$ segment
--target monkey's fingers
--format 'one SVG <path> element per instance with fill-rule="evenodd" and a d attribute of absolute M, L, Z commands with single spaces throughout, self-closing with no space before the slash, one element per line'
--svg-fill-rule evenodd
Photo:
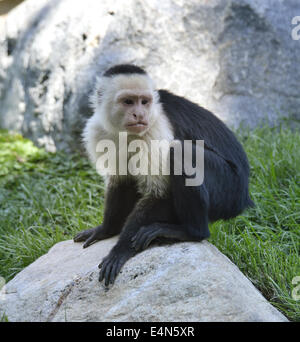
<path fill-rule="evenodd" d="M 88 238 L 83 246 L 83 248 L 87 248 L 88 247 L 94 243 L 98 241 L 97 236 L 97 234 L 95 233 Z"/>
<path fill-rule="evenodd" d="M 108 286 L 110 282 L 110 275 L 113 267 L 117 257 L 108 255 L 101 263 L 98 267 L 102 269 L 101 270 L 99 276 L 99 281 L 105 280 L 105 286 Z"/>
<path fill-rule="evenodd" d="M 93 234 L 94 230 L 95 229 L 89 229 L 78 233 L 74 238 L 74 242 L 81 242 L 85 241 Z"/>
<path fill-rule="evenodd" d="M 99 276 L 99 281 L 105 280 L 105 286 L 108 286 L 109 284 L 113 284 L 122 267 L 128 259 L 130 256 L 126 254 L 127 255 L 123 255 L 113 254 L 106 257 L 105 257 L 98 267 L 101 269 Z"/>
<path fill-rule="evenodd" d="M 116 278 L 120 271 L 122 266 L 123 266 L 124 262 L 123 262 L 120 260 L 118 260 L 114 265 L 112 272 L 111 271 L 111 276 L 110 283 L 113 284 Z"/>

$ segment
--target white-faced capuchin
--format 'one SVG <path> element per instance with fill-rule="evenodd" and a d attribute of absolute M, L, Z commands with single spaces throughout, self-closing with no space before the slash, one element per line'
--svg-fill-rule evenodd
<path fill-rule="evenodd" d="M 165 90 L 156 90 L 152 80 L 143 69 L 134 65 L 122 64 L 110 68 L 98 79 L 92 99 L 94 114 L 87 122 L 83 135 L 85 146 L 91 161 L 97 165 L 97 171 L 105 177 L 106 186 L 104 216 L 102 224 L 92 229 L 85 230 L 75 236 L 74 241 L 79 242 L 85 241 L 84 248 L 99 240 L 105 239 L 120 234 L 118 242 L 101 262 L 99 281 L 105 280 L 106 286 L 113 283 L 121 268 L 127 260 L 148 247 L 151 242 L 157 239 L 164 238 L 180 241 L 200 241 L 209 237 L 208 223 L 221 219 L 230 219 L 240 214 L 244 209 L 253 205 L 248 193 L 249 169 L 247 157 L 241 145 L 231 131 L 212 113 L 189 100 Z M 178 156 L 171 147 L 159 152 L 158 173 L 151 173 L 150 162 L 155 159 L 150 152 L 151 141 L 176 142 L 181 146 L 188 140 L 194 150 L 197 141 L 204 141 L 204 176 L 202 184 L 186 185 L 193 177 L 185 172 L 184 166 L 181 173 L 174 172 L 175 164 L 184 160 L 184 152 Z M 129 145 L 138 141 L 139 160 L 136 164 L 147 173 L 130 171 L 130 163 L 124 167 L 123 162 L 128 162 L 133 155 L 134 149 Z M 111 160 L 107 160 L 105 172 L 102 163 L 106 150 L 100 146 L 101 142 L 114 143 L 116 156 L 111 155 Z M 169 175 L 160 171 L 169 165 Z M 126 140 L 119 140 L 126 134 Z"/>

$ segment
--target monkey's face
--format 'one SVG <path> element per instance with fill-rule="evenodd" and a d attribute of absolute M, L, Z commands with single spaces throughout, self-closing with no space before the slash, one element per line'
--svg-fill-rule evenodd
<path fill-rule="evenodd" d="M 126 131 L 130 134 L 142 134 L 148 129 L 151 122 L 151 118 L 153 99 L 152 95 L 149 91 L 141 90 L 130 90 L 122 90 L 116 93 L 114 100 L 114 104 L 112 112 L 112 118 L 114 121 L 113 126 L 119 126 L 119 130 Z"/>
<path fill-rule="evenodd" d="M 141 135 L 145 134 L 151 127 L 159 115 L 158 104 L 158 95 L 154 88 L 153 82 L 148 76 L 142 75 L 119 75 L 112 77 L 104 77 L 98 80 L 96 96 L 93 99 L 96 114 L 104 128 L 108 131 L 115 134 L 121 131 L 126 131 L 128 134 Z"/>

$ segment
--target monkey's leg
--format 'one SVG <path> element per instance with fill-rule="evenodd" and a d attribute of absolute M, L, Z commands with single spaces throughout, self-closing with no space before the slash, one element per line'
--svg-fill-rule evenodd
<path fill-rule="evenodd" d="M 170 200 L 160 199 L 142 198 L 136 205 L 133 211 L 129 216 L 122 231 L 118 242 L 112 249 L 108 255 L 103 260 L 99 266 L 101 269 L 99 277 L 99 281 L 105 280 L 105 285 L 107 286 L 114 281 L 121 268 L 127 260 L 136 254 L 136 250 L 132 246 L 132 239 L 143 225 L 144 226 L 149 225 L 155 222 L 173 222 L 175 214 L 172 209 L 172 204 Z"/>
<path fill-rule="evenodd" d="M 128 179 L 116 182 L 116 180 L 109 185 L 106 193 L 104 215 L 103 223 L 97 227 L 80 232 L 74 238 L 74 242 L 80 242 L 85 241 L 84 248 L 85 248 L 97 241 L 105 239 L 113 236 L 119 234 L 124 224 L 127 217 L 133 209 L 139 198 L 135 183 Z"/>
<path fill-rule="evenodd" d="M 143 226 L 132 239 L 132 247 L 138 252 L 146 249 L 155 239 L 159 238 L 163 238 L 174 239 L 180 241 L 201 241 L 209 236 L 203 236 L 200 234 L 200 230 L 195 227 L 182 224 L 175 224 L 161 223 L 157 222 L 147 226 Z"/>
<path fill-rule="evenodd" d="M 209 237 L 208 220 L 208 194 L 204 185 L 194 187 L 194 186 L 185 186 L 185 176 L 175 176 L 171 181 L 171 186 L 174 209 L 179 222 L 179 224 L 172 224 L 169 220 L 169 222 L 158 221 L 152 224 L 142 227 L 132 239 L 132 246 L 136 251 L 140 251 L 148 247 L 153 240 L 161 237 L 175 239 L 181 241 L 200 241 Z"/>

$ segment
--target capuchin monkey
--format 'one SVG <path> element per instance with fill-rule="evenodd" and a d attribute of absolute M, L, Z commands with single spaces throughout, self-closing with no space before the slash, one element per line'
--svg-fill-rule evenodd
<path fill-rule="evenodd" d="M 97 144 L 102 141 L 111 141 L 115 143 L 116 151 L 128 161 L 131 152 L 126 149 L 134 139 L 144 142 L 140 149 L 141 164 L 146 153 L 143 146 L 149 146 L 153 140 L 182 143 L 189 140 L 194 148 L 198 140 L 204 140 L 204 179 L 201 185 L 187 186 L 186 181 L 192 177 L 184 172 L 178 174 L 173 170 L 177 159 L 171 149 L 166 153 L 161 153 L 159 169 L 170 162 L 170 174 L 125 174 L 120 172 L 120 164 L 115 171 L 103 173 L 97 166 L 97 171 L 105 176 L 106 188 L 103 224 L 79 233 L 74 238 L 75 243 L 84 241 L 84 249 L 95 242 L 120 234 L 118 241 L 99 266 L 100 270 L 99 281 L 105 280 L 105 287 L 113 283 L 125 262 L 139 252 L 145 249 L 155 240 L 165 238 L 180 241 L 200 241 L 209 237 L 208 223 L 221 219 L 227 220 L 241 214 L 244 209 L 254 205 L 248 193 L 249 169 L 246 154 L 234 135 L 214 114 L 184 98 L 173 94 L 165 90 L 156 90 L 152 80 L 144 70 L 134 65 L 122 64 L 109 68 L 97 82 L 92 99 L 94 114 L 87 122 L 83 135 L 85 146 L 91 161 L 96 164 L 105 153 Z M 119 144 L 120 133 L 127 133 L 127 145 Z"/>

